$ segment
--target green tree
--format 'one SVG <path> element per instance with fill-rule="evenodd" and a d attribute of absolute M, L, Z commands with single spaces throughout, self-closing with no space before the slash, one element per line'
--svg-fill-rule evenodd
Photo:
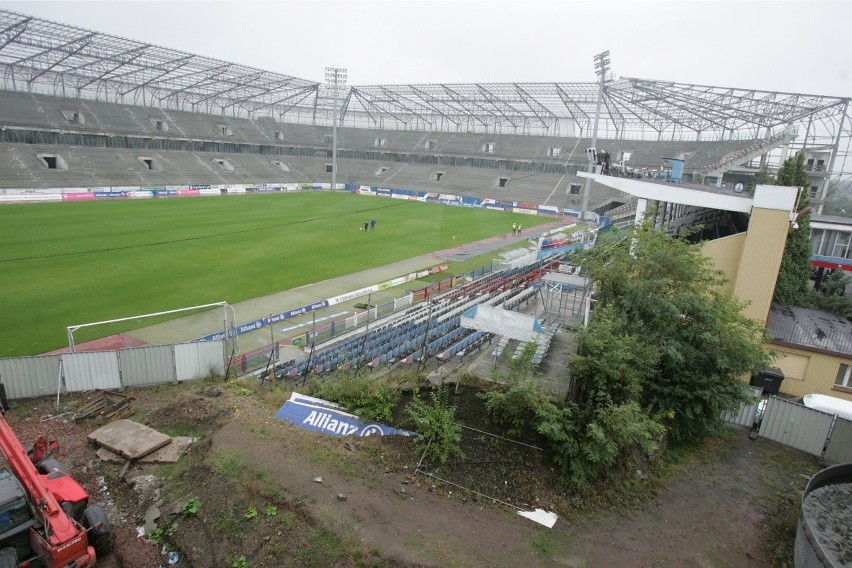
<path fill-rule="evenodd" d="M 624 321 L 620 339 L 613 342 L 638 341 L 646 352 L 642 358 L 635 354 L 636 364 L 647 367 L 636 371 L 640 389 L 639 402 L 649 417 L 665 420 L 674 442 L 697 439 L 718 429 L 722 411 L 735 408 L 749 396 L 741 377 L 768 366 L 768 357 L 763 347 L 762 324 L 742 315 L 743 303 L 719 290 L 725 279 L 722 273 L 714 269 L 699 247 L 669 236 L 649 225 L 633 227 L 629 235 L 604 234 L 592 249 L 580 252 L 575 262 L 582 265 L 594 283 L 597 300 L 593 321 L 602 308 L 610 307 Z M 614 382 L 613 404 L 627 399 L 635 390 L 630 381 Z"/>
<path fill-rule="evenodd" d="M 572 357 L 569 365 L 573 390 L 572 416 L 575 442 L 561 449 L 573 483 L 581 488 L 593 479 L 605 476 L 617 465 L 626 471 L 632 471 L 640 451 L 646 454 L 653 452 L 665 431 L 663 424 L 651 417 L 640 405 L 644 385 L 654 380 L 661 353 L 657 348 L 631 332 L 628 320 L 612 303 L 596 308 L 591 324 L 577 335 L 578 354 Z"/>
<path fill-rule="evenodd" d="M 796 156 L 785 160 L 776 177 L 776 184 L 783 186 L 796 186 L 802 188 L 797 208 L 798 215 L 794 223 L 790 226 L 776 284 L 774 298 L 776 302 L 787 305 L 799 305 L 807 293 L 812 269 L 810 262 L 812 250 L 810 242 L 810 221 L 808 192 L 809 188 L 808 176 L 805 167 L 805 153 L 799 152 Z"/>

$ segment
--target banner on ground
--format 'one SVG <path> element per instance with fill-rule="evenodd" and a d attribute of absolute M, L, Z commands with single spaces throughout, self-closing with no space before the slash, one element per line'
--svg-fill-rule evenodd
<path fill-rule="evenodd" d="M 374 435 L 382 436 L 391 435 L 412 436 L 416 433 L 373 422 L 363 422 L 356 416 L 347 412 L 340 406 L 331 402 L 293 392 L 290 398 L 274 415 L 275 419 L 288 422 L 302 429 L 337 437 L 353 436 L 362 437 Z"/>

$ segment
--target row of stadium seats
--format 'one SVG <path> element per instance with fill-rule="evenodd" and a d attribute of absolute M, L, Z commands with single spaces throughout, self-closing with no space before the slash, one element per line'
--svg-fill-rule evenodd
<path fill-rule="evenodd" d="M 279 123 L 266 116 L 255 120 L 167 109 L 10 91 L 0 91 L 0 122 L 3 126 L 22 127 L 116 135 L 217 141 L 238 144 L 293 146 L 305 146 L 319 149 L 331 147 L 331 128 L 306 124 Z M 490 158 L 502 157 L 565 164 L 586 165 L 585 149 L 592 144 L 589 138 L 569 136 L 536 136 L 526 135 L 406 131 L 340 127 L 338 131 L 338 148 L 432 155 L 480 156 Z M 619 162 L 623 152 L 631 153 L 629 164 L 633 167 L 657 167 L 661 157 L 686 156 L 688 169 L 709 167 L 723 157 L 741 151 L 756 141 L 667 141 L 611 140 L 599 138 L 598 147 L 611 155 L 613 162 Z"/>
<path fill-rule="evenodd" d="M 460 327 L 460 315 L 474 305 L 483 303 L 503 306 L 511 310 L 534 292 L 524 287 L 528 280 L 538 274 L 548 261 L 540 261 L 530 266 L 512 269 L 490 274 L 484 278 L 462 286 L 431 302 L 418 305 L 379 327 L 356 334 L 314 353 L 307 359 L 299 362 L 293 361 L 277 365 L 274 372 L 277 379 L 302 377 L 312 373 L 326 373 L 336 370 L 345 370 L 361 365 L 372 367 L 395 362 L 411 363 L 425 356 L 438 355 L 449 357 L 469 348 L 483 337 L 482 333 Z"/>

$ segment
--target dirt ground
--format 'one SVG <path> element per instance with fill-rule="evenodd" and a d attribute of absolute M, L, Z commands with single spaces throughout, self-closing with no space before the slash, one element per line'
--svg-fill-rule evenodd
<path fill-rule="evenodd" d="M 128 391 L 134 398 L 134 419 L 172 435 L 190 435 L 198 438 L 178 464 L 166 466 L 132 465 L 120 480 L 121 465 L 100 462 L 85 436 L 100 425 L 98 420 L 75 423 L 70 414 L 83 397 L 63 397 L 58 412 L 52 399 L 21 402 L 6 417 L 26 448 L 40 435 L 61 442 L 56 458 L 90 492 L 92 501 L 105 503 L 112 523 L 115 551 L 99 560 L 100 567 L 149 568 L 169 565 L 169 551 L 178 566 L 211 567 L 345 566 L 442 567 L 480 567 L 485 566 L 768 567 L 791 563 L 775 526 L 777 518 L 796 518 L 799 492 L 819 467 L 815 459 L 762 439 L 750 440 L 747 431 L 731 428 L 724 437 L 711 440 L 671 469 L 664 483 L 643 482 L 648 473 L 638 472 L 635 492 L 602 509 L 597 498 L 578 499 L 565 492 L 545 463 L 510 481 L 512 486 L 528 483 L 532 490 L 520 491 L 533 505 L 555 511 L 560 516 L 552 530 L 519 516 L 513 508 L 482 495 L 473 494 L 415 472 L 419 453 L 409 438 L 338 439 L 304 431 L 271 418 L 290 393 L 281 385 L 271 388 L 249 383 L 202 382 Z M 158 546 L 138 536 L 147 516 L 156 520 Z"/>

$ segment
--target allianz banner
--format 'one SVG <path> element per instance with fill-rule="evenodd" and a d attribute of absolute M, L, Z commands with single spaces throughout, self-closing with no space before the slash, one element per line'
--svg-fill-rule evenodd
<path fill-rule="evenodd" d="M 273 417 L 278 420 L 286 421 L 302 429 L 338 437 L 353 436 L 361 437 L 375 435 L 383 436 L 392 435 L 412 436 L 416 433 L 377 423 L 362 422 L 358 417 L 348 413 L 340 406 L 331 402 L 293 392 L 290 398 L 278 411 Z"/>

